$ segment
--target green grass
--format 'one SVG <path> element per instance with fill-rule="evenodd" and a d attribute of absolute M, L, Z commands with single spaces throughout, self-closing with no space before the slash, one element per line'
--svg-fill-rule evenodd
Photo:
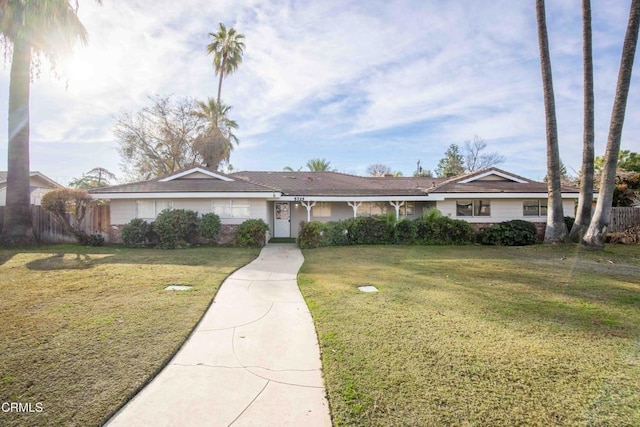
<path fill-rule="evenodd" d="M 518 248 L 468 246 L 456 247 L 402 247 L 392 246 L 325 248 L 304 251 L 306 261 L 299 276 L 300 286 L 314 318 L 322 351 L 323 370 L 335 425 L 364 426 L 491 426 L 536 425 L 640 426 L 640 246 L 608 246 L 605 252 L 584 252 L 573 246 L 535 246 Z M 367 294 L 356 290 L 362 283 L 377 286 L 379 293 Z"/>
<path fill-rule="evenodd" d="M 258 249 L 204 248 L 169 251 L 119 248 L 115 247 L 87 248 L 72 246 L 51 246 L 24 251 L 0 250 L 0 311 L 2 318 L 0 333 L 0 402 L 31 403 L 34 410 L 37 402 L 42 404 L 43 412 L 20 414 L 0 412 L 0 426 L 44 425 L 86 426 L 98 425 L 150 379 L 179 348 L 205 311 L 223 280 L 231 273 L 257 256 Z M 171 284 L 186 284 L 194 287 L 187 291 L 165 291 L 165 287 Z"/>

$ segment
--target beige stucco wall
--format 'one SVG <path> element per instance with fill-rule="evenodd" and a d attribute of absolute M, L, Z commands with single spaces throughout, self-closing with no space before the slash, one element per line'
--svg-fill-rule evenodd
<path fill-rule="evenodd" d="M 134 199 L 119 199 L 117 200 L 111 200 L 111 225 L 118 225 L 126 224 L 136 217 L 137 211 L 137 201 Z M 156 199 L 159 201 L 171 201 L 174 209 L 188 209 L 193 210 L 201 214 L 209 213 L 213 211 L 213 199 Z M 259 199 L 249 199 L 250 207 L 250 216 L 246 218 L 221 218 L 221 224 L 240 224 L 247 219 L 254 218 L 258 218 L 263 220 L 268 223 L 269 219 L 267 212 L 267 201 Z M 150 221 L 151 218 L 144 218 Z"/>
<path fill-rule="evenodd" d="M 441 211 L 443 215 L 449 216 L 454 219 L 462 219 L 471 223 L 496 223 L 516 219 L 520 219 L 535 222 L 546 222 L 546 215 L 540 216 L 523 216 L 523 203 L 524 199 L 514 200 L 510 200 L 492 199 L 490 216 L 468 217 L 470 216 L 456 216 L 456 200 L 470 200 L 468 199 L 450 199 L 443 201 L 437 201 L 437 209 Z M 563 202 L 564 216 L 575 216 L 575 203 L 573 199 L 565 199 Z"/>

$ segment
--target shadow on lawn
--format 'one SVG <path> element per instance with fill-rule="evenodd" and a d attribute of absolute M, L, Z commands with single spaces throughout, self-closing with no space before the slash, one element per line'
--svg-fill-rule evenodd
<path fill-rule="evenodd" d="M 534 325 L 542 322 L 554 329 L 570 328 L 594 334 L 626 339 L 640 336 L 640 318 L 637 314 L 637 308 L 640 308 L 640 295 L 637 291 L 618 287 L 611 290 L 589 290 L 594 298 L 586 298 L 577 291 L 564 293 L 546 288 L 544 293 L 528 295 L 513 291 L 503 286 L 480 286 L 457 284 L 464 289 L 464 293 L 474 299 L 476 307 L 481 307 L 486 316 L 503 322 L 527 325 Z"/>
<path fill-rule="evenodd" d="M 86 250 L 75 248 L 53 248 L 49 256 L 31 261 L 25 264 L 27 269 L 40 271 L 57 270 L 75 270 L 90 269 L 100 265 L 117 264 L 171 265 L 186 266 L 197 266 L 218 265 L 225 262 L 225 260 L 234 261 L 239 255 L 234 249 L 214 247 L 204 247 L 172 250 L 105 248 L 100 249 L 86 248 Z M 42 255 L 48 255 L 45 251 Z M 15 254 L 11 252 L 10 257 Z"/>

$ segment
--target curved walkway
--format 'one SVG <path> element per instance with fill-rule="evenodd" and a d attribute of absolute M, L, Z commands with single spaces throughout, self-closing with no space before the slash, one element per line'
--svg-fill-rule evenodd
<path fill-rule="evenodd" d="M 232 274 L 221 286 L 213 303 L 187 342 L 160 374 L 107 423 L 110 427 L 124 426 L 332 426 L 321 373 L 320 354 L 312 318 L 297 286 L 297 273 L 304 260 L 299 249 L 294 244 L 272 244 L 265 246 L 256 260 Z"/>

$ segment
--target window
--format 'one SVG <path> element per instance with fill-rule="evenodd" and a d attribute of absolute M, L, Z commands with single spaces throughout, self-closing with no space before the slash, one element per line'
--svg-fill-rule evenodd
<path fill-rule="evenodd" d="M 456 216 L 470 216 L 474 217 L 481 216 L 490 216 L 490 200 L 466 200 L 462 201 L 456 201 Z"/>
<path fill-rule="evenodd" d="M 331 203 L 327 202 L 316 202 L 316 203 L 312 208 L 312 216 L 315 217 L 330 217 L 331 215 Z"/>
<path fill-rule="evenodd" d="M 221 218 L 250 218 L 250 203 L 248 199 L 230 199 L 228 200 L 213 200 L 212 205 L 213 209 L 213 213 L 217 214 Z"/>
<path fill-rule="evenodd" d="M 173 209 L 173 201 L 169 200 L 136 200 L 137 209 L 136 214 L 136 218 L 147 219 L 154 220 L 161 211 L 165 209 Z"/>
<path fill-rule="evenodd" d="M 541 199 L 539 200 L 527 200 L 523 201 L 523 216 L 547 216 L 547 209 L 548 199 Z"/>
<path fill-rule="evenodd" d="M 403 206 L 400 207 L 400 215 L 404 217 L 409 216 L 413 216 L 415 211 L 415 207 L 414 202 L 405 202 Z"/>
<path fill-rule="evenodd" d="M 357 216 L 367 216 L 382 215 L 391 212 L 392 206 L 387 202 L 364 202 L 358 207 Z"/>

